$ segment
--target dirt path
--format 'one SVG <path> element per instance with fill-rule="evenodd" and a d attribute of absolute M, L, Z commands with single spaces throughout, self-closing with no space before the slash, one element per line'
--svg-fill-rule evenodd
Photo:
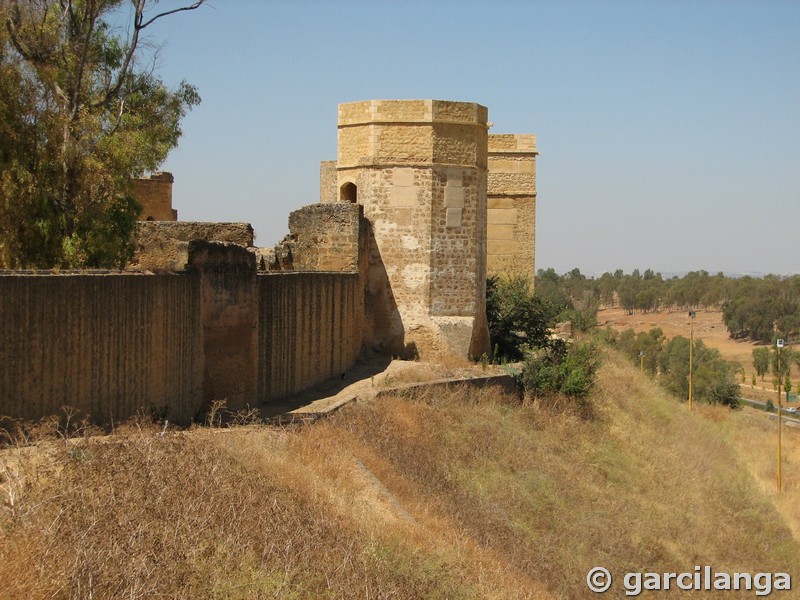
<path fill-rule="evenodd" d="M 358 364 L 339 378 L 331 379 L 283 401 L 269 403 L 260 409 L 260 417 L 267 421 L 276 423 L 311 420 L 334 411 L 352 401 L 371 398 L 377 394 L 391 390 L 399 390 L 424 383 L 443 382 L 454 383 L 508 375 L 502 367 L 490 366 L 485 370 L 479 365 L 475 365 L 466 360 L 454 365 L 395 360 L 391 361 L 377 359 L 373 361 Z"/>

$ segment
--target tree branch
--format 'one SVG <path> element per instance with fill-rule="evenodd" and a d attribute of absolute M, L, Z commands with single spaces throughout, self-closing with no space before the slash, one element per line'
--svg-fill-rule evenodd
<path fill-rule="evenodd" d="M 129 46 L 126 52 L 123 63 L 118 73 L 117 79 L 110 89 L 103 95 L 102 99 L 92 104 L 93 108 L 107 105 L 117 96 L 128 73 L 134 55 L 138 46 L 140 32 L 159 18 L 183 11 L 194 10 L 204 4 L 206 0 L 197 0 L 191 5 L 175 9 L 161 13 L 146 21 L 144 19 L 144 10 L 147 4 L 147 0 L 133 0 L 135 9 L 134 20 L 134 26 Z"/>
<path fill-rule="evenodd" d="M 182 7 L 161 13 L 151 18 L 147 21 L 141 24 L 140 29 L 144 29 L 158 19 L 163 17 L 183 11 L 195 10 L 205 3 L 206 0 L 198 0 L 189 6 Z"/>
<path fill-rule="evenodd" d="M 79 112 L 81 103 L 79 101 L 83 78 L 91 43 L 91 37 L 94 31 L 97 17 L 96 6 L 92 3 L 91 9 L 91 14 L 87 13 L 85 21 L 87 25 L 79 60 L 78 69 L 72 92 L 72 102 L 70 119 L 75 119 Z M 71 11 L 71 1 L 70 3 L 70 13 Z"/>

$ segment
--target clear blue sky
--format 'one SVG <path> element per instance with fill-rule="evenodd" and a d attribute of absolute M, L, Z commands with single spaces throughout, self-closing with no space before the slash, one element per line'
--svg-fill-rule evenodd
<path fill-rule="evenodd" d="M 212 5 L 157 22 L 150 33 L 154 42 L 166 42 L 159 59 L 161 76 L 172 86 L 184 79 L 197 86 L 204 101 L 184 121 L 184 136 L 163 167 L 175 174 L 174 203 L 182 220 L 250 221 L 255 226 L 258 245 L 271 246 L 286 233 L 288 212 L 318 200 L 319 160 L 335 159 L 337 105 L 342 102 L 390 98 L 428 98 L 477 102 L 488 106 L 493 133 L 536 133 L 539 147 L 536 267 L 564 272 L 576 266 L 586 273 L 652 268 L 664 272 L 704 269 L 709 271 L 800 272 L 800 1 L 617 1 L 463 2 L 454 0 L 322 1 L 211 0 Z M 162 0 L 160 7 L 178 6 L 180 0 Z"/>

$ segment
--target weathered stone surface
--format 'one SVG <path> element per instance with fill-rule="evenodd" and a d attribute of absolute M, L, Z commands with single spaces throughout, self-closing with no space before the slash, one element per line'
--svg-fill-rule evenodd
<path fill-rule="evenodd" d="M 204 357 L 203 400 L 206 406 L 215 400 L 225 400 L 227 407 L 233 409 L 241 408 L 256 398 L 257 339 L 256 334 L 258 299 L 256 293 L 256 265 L 255 256 L 242 246 L 228 242 L 207 242 L 203 240 L 193 240 L 188 244 L 189 259 L 188 272 L 200 279 L 200 319 L 203 329 L 203 353 Z"/>
<path fill-rule="evenodd" d="M 132 194 L 142 206 L 142 212 L 139 220 L 146 221 L 177 221 L 177 210 L 172 209 L 172 188 L 174 180 L 173 175 L 168 172 L 160 172 L 145 178 L 137 178 L 132 180 Z"/>
<path fill-rule="evenodd" d="M 363 207 L 358 204 L 340 202 L 305 206 L 291 213 L 289 217 L 290 234 L 265 257 L 266 270 L 326 271 L 357 272 L 360 268 L 360 258 L 366 251 L 366 225 L 363 221 Z"/>
<path fill-rule="evenodd" d="M 214 400 L 225 401 L 227 409 L 234 410 L 285 397 L 352 368 L 360 352 L 363 314 L 363 279 L 360 273 L 256 273 L 256 254 L 236 244 L 196 240 L 187 244 L 188 270 L 178 274 L 0 274 L 0 415 L 31 420 L 61 412 L 61 406 L 69 406 L 96 422 L 118 422 L 142 412 L 186 424 Z"/>
<path fill-rule="evenodd" d="M 535 270 L 535 220 L 536 198 L 536 158 L 538 154 L 535 136 L 527 134 L 493 134 L 488 136 L 488 166 L 489 170 L 487 182 L 488 213 L 487 246 L 487 269 L 490 276 L 504 273 L 528 276 L 532 286 Z"/>
<path fill-rule="evenodd" d="M 338 187 L 346 181 L 356 182 L 358 199 L 372 228 L 369 243 L 369 267 L 366 288 L 366 325 L 364 336 L 366 345 L 401 355 L 434 355 L 439 352 L 469 353 L 472 335 L 450 335 L 432 317 L 456 317 L 476 325 L 475 317 L 484 311 L 485 293 L 487 114 L 485 107 L 472 103 L 425 100 L 392 101 L 376 100 L 339 106 Z"/>
<path fill-rule="evenodd" d="M 336 165 L 336 161 L 322 161 L 320 167 L 320 203 L 333 202 L 338 200 Z"/>
<path fill-rule="evenodd" d="M 200 290 L 197 279 L 182 275 L 88 274 L 0 275 L 0 415 L 24 419 L 36 419 L 49 415 L 63 415 L 62 406 L 68 406 L 78 411 L 80 418 L 89 414 L 94 422 L 117 423 L 140 412 L 166 418 L 173 422 L 188 423 L 200 407 L 203 376 L 202 329 L 200 318 Z"/>
<path fill-rule="evenodd" d="M 363 288 L 359 273 L 297 272 L 259 274 L 257 278 L 258 294 L 260 300 L 258 323 L 259 355 L 258 360 L 258 397 L 263 401 L 282 398 L 347 371 L 355 364 L 361 349 L 361 333 L 363 310 Z"/>
<path fill-rule="evenodd" d="M 187 243 L 194 240 L 229 242 L 248 247 L 253 245 L 253 230 L 251 225 L 247 223 L 170 222 L 143 222 L 138 223 L 135 245 L 135 253 L 129 268 L 135 270 L 146 270 L 156 272 L 181 271 L 186 268 L 187 254 Z"/>

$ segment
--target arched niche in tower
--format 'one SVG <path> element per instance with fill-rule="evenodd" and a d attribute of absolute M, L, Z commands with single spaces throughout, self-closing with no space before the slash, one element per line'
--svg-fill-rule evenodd
<path fill-rule="evenodd" d="M 357 203 L 358 199 L 358 192 L 356 184 L 349 182 L 345 182 L 340 188 L 340 201 L 344 202 Z"/>

